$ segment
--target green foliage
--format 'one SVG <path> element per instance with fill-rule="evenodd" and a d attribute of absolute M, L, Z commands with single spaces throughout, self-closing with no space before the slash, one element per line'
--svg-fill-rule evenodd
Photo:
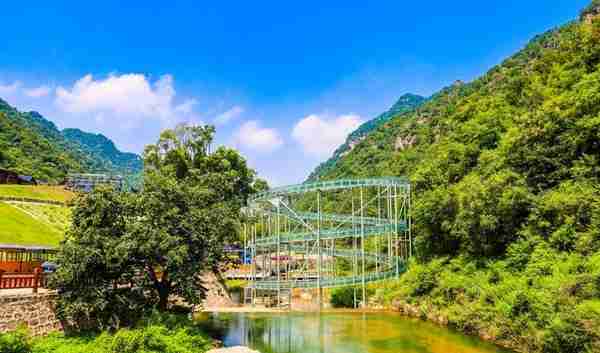
<path fill-rule="evenodd" d="M 58 130 L 55 125 L 36 112 L 20 112 L 0 99 L 0 168 L 13 170 L 21 174 L 32 175 L 37 178 L 57 183 L 62 182 L 66 174 L 70 172 L 101 172 L 116 173 L 128 175 L 140 173 L 142 167 L 140 157 L 132 154 L 122 153 L 115 149 L 111 141 L 104 138 L 101 144 L 94 144 L 82 137 L 99 136 L 85 133 L 75 134 L 72 130 L 68 130 L 64 133 Z"/>
<path fill-rule="evenodd" d="M 30 339 L 23 330 L 0 335 L 0 353 L 164 353 L 203 353 L 211 348 L 212 342 L 196 323 L 182 315 L 155 315 L 141 323 L 137 327 L 130 329 L 120 329 L 114 333 L 104 332 L 100 333 L 92 332 L 71 336 L 58 333 L 53 333 L 46 337 Z"/>
<path fill-rule="evenodd" d="M 146 170 L 144 188 L 138 193 L 120 193 L 109 189 L 101 188 L 78 199 L 73 210 L 73 225 L 62 245 L 58 271 L 53 277 L 53 285 L 60 291 L 59 312 L 64 319 L 83 326 L 112 327 L 130 326 L 146 311 L 154 306 L 165 311 L 170 295 L 176 295 L 191 304 L 198 304 L 206 292 L 200 280 L 201 272 L 213 270 L 222 259 L 224 245 L 236 239 L 241 214 L 241 208 L 252 189 L 255 173 L 246 166 L 246 162 L 235 150 L 220 148 L 210 154 L 208 150 L 214 131 L 211 127 L 180 126 L 173 130 L 163 131 L 158 143 L 147 147 L 145 156 Z"/>
<path fill-rule="evenodd" d="M 412 94 L 405 94 L 388 110 L 375 118 L 364 123 L 349 135 L 344 143 L 335 150 L 333 156 L 325 162 L 322 163 L 309 175 L 308 180 L 315 180 L 326 174 L 336 167 L 336 163 L 343 155 L 351 150 L 353 145 L 359 142 L 371 132 L 384 124 L 392 118 L 410 111 L 414 110 L 425 102 L 427 98 Z"/>
<path fill-rule="evenodd" d="M 363 294 L 362 287 L 358 286 L 349 286 L 347 287 L 336 288 L 332 290 L 331 295 L 330 301 L 331 305 L 335 308 L 351 308 L 355 307 L 355 298 L 356 300 L 356 305 L 360 305 L 363 300 Z M 367 299 L 374 293 L 373 289 L 367 287 Z"/>
<path fill-rule="evenodd" d="M 68 140 L 80 145 L 84 152 L 104 164 L 102 168 L 108 171 L 125 176 L 125 181 L 129 187 L 139 188 L 141 185 L 141 175 L 143 168 L 143 162 L 141 157 L 134 153 L 122 152 L 116 148 L 113 142 L 102 134 L 94 134 L 85 132 L 78 129 L 65 129 L 60 133 Z"/>
<path fill-rule="evenodd" d="M 31 353 L 31 346 L 29 338 L 26 331 L 20 328 L 19 330 L 7 333 L 4 334 L 0 333 L 0 353 Z"/>
<path fill-rule="evenodd" d="M 437 93 L 417 109 L 394 118 L 374 130 L 322 175 L 322 179 L 349 177 L 409 176 L 414 190 L 413 219 L 418 261 L 412 264 L 408 273 L 384 295 L 390 301 L 401 301 L 418 306 L 422 313 L 447 317 L 451 325 L 468 332 L 488 334 L 500 342 L 531 352 L 600 352 L 600 319 L 597 314 L 600 279 L 598 267 L 600 255 L 600 20 L 600 5 L 595 0 L 583 13 L 584 21 L 576 21 L 536 37 L 523 49 L 473 82 L 455 84 Z M 395 141 L 409 137 L 417 143 L 398 148 Z"/>

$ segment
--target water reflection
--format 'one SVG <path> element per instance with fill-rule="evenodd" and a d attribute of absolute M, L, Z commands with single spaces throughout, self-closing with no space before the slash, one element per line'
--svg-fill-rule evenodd
<path fill-rule="evenodd" d="M 448 353 L 490 353 L 509 352 L 475 338 L 465 336 L 435 325 L 417 320 L 409 319 L 393 313 L 276 313 L 268 314 L 260 313 L 220 314 L 214 313 L 200 319 L 206 328 L 211 330 L 212 334 L 223 341 L 225 346 L 246 345 L 265 353 Z"/>

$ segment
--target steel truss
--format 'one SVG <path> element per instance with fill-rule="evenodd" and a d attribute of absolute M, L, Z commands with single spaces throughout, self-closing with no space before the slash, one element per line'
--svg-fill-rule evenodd
<path fill-rule="evenodd" d="M 256 195 L 250 199 L 246 210 L 249 221 L 243 225 L 244 250 L 250 254 L 252 272 L 250 285 L 246 289 L 246 296 L 253 305 L 260 299 L 275 297 L 276 306 L 291 306 L 292 288 L 309 288 L 318 290 L 319 305 L 322 306 L 323 288 L 355 286 L 354 303 L 358 305 L 356 287 L 362 288 L 362 298 L 366 298 L 366 283 L 397 277 L 406 270 L 406 261 L 412 254 L 413 242 L 411 228 L 411 188 L 407 180 L 398 178 L 372 178 L 368 179 L 348 179 L 308 183 L 276 188 Z M 338 262 L 345 262 L 345 268 Z M 362 305 L 367 305 L 364 299 Z"/>

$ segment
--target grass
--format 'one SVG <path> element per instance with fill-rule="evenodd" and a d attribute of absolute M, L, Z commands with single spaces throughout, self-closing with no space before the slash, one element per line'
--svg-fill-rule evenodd
<path fill-rule="evenodd" d="M 7 203 L 13 206 L 20 209 L 31 215 L 36 219 L 48 224 L 54 227 L 62 233 L 65 233 L 71 222 L 71 210 L 69 207 L 54 205 L 38 204 L 34 203 L 12 202 Z"/>
<path fill-rule="evenodd" d="M 44 200 L 51 200 L 64 202 L 72 200 L 76 195 L 76 194 L 59 186 L 42 186 L 20 185 L 0 185 L 0 196 L 23 197 Z"/>
<path fill-rule="evenodd" d="M 51 225 L 36 219 L 30 215 L 15 207 L 6 203 L 0 202 L 0 243 L 11 243 L 23 245 L 43 245 L 54 246 L 58 245 L 64 234 L 63 232 Z"/>

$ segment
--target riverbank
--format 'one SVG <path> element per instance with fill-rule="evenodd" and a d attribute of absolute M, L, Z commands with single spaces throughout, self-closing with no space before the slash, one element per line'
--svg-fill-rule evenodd
<path fill-rule="evenodd" d="M 600 352 L 600 265 L 600 256 L 586 258 L 576 255 L 547 251 L 543 255 L 534 253 L 525 269 L 515 269 L 508 260 L 479 264 L 460 258 L 450 260 L 441 258 L 425 264 L 412 263 L 410 271 L 392 284 L 378 289 L 378 299 L 390 309 L 405 315 L 433 322 L 519 352 L 530 353 Z"/>

